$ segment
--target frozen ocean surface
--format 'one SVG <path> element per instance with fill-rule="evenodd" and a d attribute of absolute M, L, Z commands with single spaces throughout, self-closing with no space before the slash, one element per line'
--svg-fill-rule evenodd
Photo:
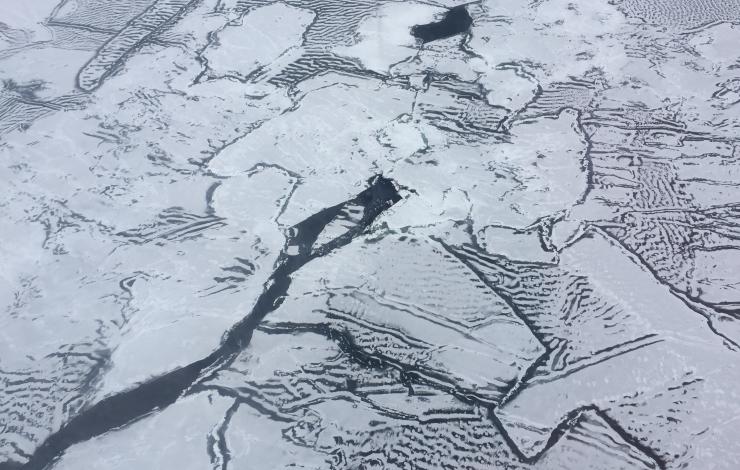
<path fill-rule="evenodd" d="M 740 0 L 32 0 L 0 1 L 0 466 L 0 470 L 242 470 L 297 469 L 358 470 L 505 469 L 509 470 L 740 469 L 740 37 Z"/>

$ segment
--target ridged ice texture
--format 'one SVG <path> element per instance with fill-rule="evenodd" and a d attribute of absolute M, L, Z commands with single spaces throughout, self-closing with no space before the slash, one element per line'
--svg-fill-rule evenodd
<path fill-rule="evenodd" d="M 324 287 L 305 285 L 300 277 L 292 287 L 299 292 L 308 292 L 307 307 L 302 307 L 304 300 L 294 295 L 268 322 L 273 328 L 322 329 L 333 335 L 343 335 L 363 354 L 391 362 L 404 371 L 483 402 L 496 403 L 544 350 L 529 330 L 502 299 L 490 290 L 463 264 L 433 242 L 420 240 L 405 241 L 403 237 L 399 240 L 393 238 L 377 241 L 352 253 L 344 251 L 343 255 L 353 260 L 353 265 Z M 316 263 L 308 269 L 309 280 L 328 268 L 322 263 Z M 320 300 L 321 306 L 311 313 L 305 312 Z"/>
<path fill-rule="evenodd" d="M 623 0 L 618 4 L 625 12 L 630 17 L 644 21 L 648 23 L 684 29 L 694 29 L 711 24 L 722 22 L 740 22 L 740 3 L 736 0 L 659 0 L 655 1 L 637 0 Z"/>
<path fill-rule="evenodd" d="M 153 0 L 122 0 L 106 2 L 104 6 L 94 0 L 64 0 L 57 6 L 57 10 L 50 20 L 52 24 L 66 25 L 112 32 L 120 31 L 131 21 L 154 2 Z M 101 11 L 104 7 L 105 12 Z"/>
<path fill-rule="evenodd" d="M 99 49 L 94 57 L 80 70 L 77 81 L 80 88 L 85 91 L 90 91 L 98 87 L 105 78 L 117 68 L 121 66 L 123 62 L 131 53 L 144 44 L 147 39 L 161 31 L 180 15 L 189 6 L 194 3 L 194 0 L 157 0 L 137 16 L 126 23 L 125 27 Z"/>

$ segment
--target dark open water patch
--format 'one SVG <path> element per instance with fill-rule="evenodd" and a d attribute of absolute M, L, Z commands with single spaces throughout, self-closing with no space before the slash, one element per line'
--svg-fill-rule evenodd
<path fill-rule="evenodd" d="M 450 37 L 467 32 L 472 24 L 472 18 L 469 14 L 465 6 L 458 6 L 450 9 L 441 21 L 422 25 L 417 25 L 412 28 L 411 33 L 414 37 L 421 39 L 424 44 L 433 41 Z"/>

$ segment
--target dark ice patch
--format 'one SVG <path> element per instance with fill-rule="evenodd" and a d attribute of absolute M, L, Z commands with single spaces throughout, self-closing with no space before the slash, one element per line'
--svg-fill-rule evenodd
<path fill-rule="evenodd" d="M 412 27 L 411 34 L 425 43 L 454 36 L 468 31 L 472 23 L 472 18 L 469 14 L 465 6 L 458 6 L 449 10 L 441 21 Z"/>

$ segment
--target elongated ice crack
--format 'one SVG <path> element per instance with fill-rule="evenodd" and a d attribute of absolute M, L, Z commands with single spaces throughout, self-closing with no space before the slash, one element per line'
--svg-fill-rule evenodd
<path fill-rule="evenodd" d="M 0 470 L 19 468 L 30 470 L 46 468 L 71 446 L 129 424 L 154 412 L 165 408 L 177 401 L 205 373 L 230 362 L 244 348 L 249 345 L 253 332 L 267 314 L 279 307 L 291 283 L 291 275 L 313 259 L 327 254 L 349 243 L 371 225 L 382 212 L 400 200 L 400 196 L 391 180 L 378 176 L 370 180 L 368 188 L 350 200 L 318 212 L 296 225 L 289 231 L 287 243 L 277 262 L 276 267 L 251 312 L 224 334 L 220 347 L 206 357 L 143 383 L 133 388 L 106 398 L 84 410 L 48 438 L 34 453 L 25 465 L 8 462 L 0 464 Z M 342 234 L 320 246 L 313 246 L 321 233 L 338 220 L 347 206 L 362 208 L 362 217 Z"/>

